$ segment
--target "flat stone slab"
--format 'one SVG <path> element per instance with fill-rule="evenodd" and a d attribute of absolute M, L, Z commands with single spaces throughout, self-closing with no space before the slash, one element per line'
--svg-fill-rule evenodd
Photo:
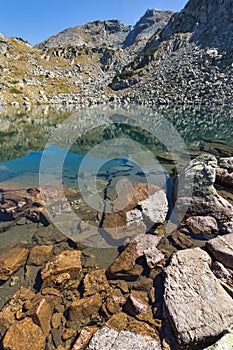
<path fill-rule="evenodd" d="M 86 350 L 124 350 L 122 349 L 133 350 L 137 349 L 144 350 L 161 350 L 161 347 L 157 340 L 150 337 L 143 336 L 132 332 L 126 331 L 121 331 L 119 332 L 106 326 L 96 332 L 92 338 Z"/>
<path fill-rule="evenodd" d="M 206 246 L 209 251 L 214 257 L 217 260 L 226 266 L 233 269 L 233 232 L 232 234 L 228 234 L 223 236 L 219 236 L 211 240 L 206 243 Z"/>
<path fill-rule="evenodd" d="M 233 304 L 232 299 L 228 293 L 223 288 L 210 269 L 211 259 L 207 253 L 199 248 L 195 248 L 177 252 L 172 256 L 170 264 L 165 271 L 165 286 L 164 299 L 166 310 L 178 344 L 182 347 L 190 347 L 193 349 L 199 349 L 202 347 L 210 345 L 224 333 L 231 329 L 233 322 Z"/>

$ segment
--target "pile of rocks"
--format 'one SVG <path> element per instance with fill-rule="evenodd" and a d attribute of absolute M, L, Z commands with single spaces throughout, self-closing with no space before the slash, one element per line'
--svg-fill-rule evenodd
<path fill-rule="evenodd" d="M 51 238 L 52 229 L 51 225 L 47 227 L 44 236 L 38 231 L 34 246 L 23 245 L 11 248 L 1 254 L 0 273 L 0 280 L 13 286 L 17 281 L 17 271 L 23 271 L 23 286 L 12 296 L 8 298 L 0 313 L 0 336 L 3 349 L 17 350 L 33 348 L 37 350 L 118 349 L 134 349 L 136 345 L 143 349 L 156 349 L 160 350 L 179 349 L 204 349 L 217 341 L 213 347 L 232 349 L 233 302 L 233 233 L 230 221 L 233 215 L 233 207 L 217 193 L 214 187 L 216 171 L 220 166 L 228 169 L 227 178 L 232 169 L 232 159 L 221 159 L 218 164 L 214 156 L 203 155 L 191 161 L 179 175 L 179 185 L 182 184 L 176 203 L 176 212 L 182 211 L 181 204 L 187 204 L 188 211 L 185 218 L 188 229 L 183 236 L 187 238 L 191 235 L 205 234 L 205 242 L 202 248 L 192 246 L 187 249 L 177 251 L 169 257 L 161 242 L 166 239 L 164 230 L 159 236 L 159 226 L 154 232 L 146 233 L 148 222 L 158 225 L 164 222 L 168 208 L 164 192 L 154 186 L 149 188 L 136 183 L 131 201 L 126 211 L 119 212 L 119 218 L 124 225 L 139 227 L 142 232 L 131 238 L 117 257 L 107 269 L 101 269 L 96 266 L 93 257 L 86 255 L 76 243 L 61 235 Z M 188 204 L 186 196 L 192 184 L 193 196 Z M 181 234 L 178 227 L 176 239 L 178 243 Z"/>

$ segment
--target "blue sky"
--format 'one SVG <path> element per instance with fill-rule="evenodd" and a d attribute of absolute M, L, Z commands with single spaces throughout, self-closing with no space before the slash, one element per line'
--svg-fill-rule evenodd
<path fill-rule="evenodd" d="M 0 32 L 7 36 L 12 36 L 21 37 L 33 44 L 35 44 L 60 31 L 71 26 L 77 25 L 100 19 L 118 19 L 122 21 L 126 24 L 135 24 L 138 19 L 143 15 L 146 9 L 150 8 L 163 9 L 177 11 L 181 10 L 187 2 L 187 0 L 109 0 L 20 0 L 6 0 L 1 4 L 0 19 Z"/>

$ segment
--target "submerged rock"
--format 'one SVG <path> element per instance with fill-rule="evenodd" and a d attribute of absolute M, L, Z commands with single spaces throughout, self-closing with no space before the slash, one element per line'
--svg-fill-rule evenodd
<path fill-rule="evenodd" d="M 1 252 L 0 265 L 0 280 L 5 281 L 9 279 L 16 271 L 26 263 L 27 258 L 29 250 L 25 247 L 15 247 L 3 252 Z"/>
<path fill-rule="evenodd" d="M 206 247 L 208 250 L 213 256 L 213 257 L 224 265 L 232 269 L 233 269 L 233 232 L 232 234 L 228 234 L 223 236 L 219 236 L 213 239 L 206 243 Z"/>
<path fill-rule="evenodd" d="M 172 256 L 170 264 L 165 271 L 165 287 L 164 300 L 168 316 L 178 344 L 184 347 L 190 347 L 199 349 L 203 346 L 209 345 L 232 327 L 233 321 L 233 308 L 232 299 L 223 288 L 210 269 L 211 259 L 208 254 L 199 248 L 186 250 L 177 252 Z"/>
<path fill-rule="evenodd" d="M 33 247 L 30 253 L 27 263 L 29 265 L 41 266 L 42 265 L 46 262 L 52 258 L 53 254 L 54 247 L 52 246 L 37 246 Z"/>
<path fill-rule="evenodd" d="M 41 276 L 43 281 L 43 286 L 63 286 L 71 280 L 78 279 L 80 272 L 82 268 L 82 263 L 81 259 L 82 255 L 81 251 L 77 250 L 65 250 L 46 263 L 41 272 Z"/>

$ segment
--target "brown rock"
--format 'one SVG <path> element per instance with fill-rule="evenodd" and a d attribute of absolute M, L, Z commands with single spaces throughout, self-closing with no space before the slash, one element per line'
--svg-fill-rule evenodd
<path fill-rule="evenodd" d="M 36 246 L 34 247 L 33 247 L 30 253 L 27 263 L 29 265 L 41 266 L 42 265 L 46 262 L 52 258 L 53 254 L 53 246 Z"/>
<path fill-rule="evenodd" d="M 126 302 L 126 298 L 124 297 L 119 289 L 115 289 L 107 299 L 105 305 L 103 305 L 103 309 L 105 306 L 107 313 L 107 315 L 112 315 L 120 311 L 122 307 Z"/>
<path fill-rule="evenodd" d="M 184 234 L 179 231 L 173 231 L 171 235 L 172 240 L 175 245 L 176 246 L 180 249 L 185 249 L 194 247 L 194 245 L 191 239 Z"/>
<path fill-rule="evenodd" d="M 149 234 L 141 234 L 132 239 L 130 242 L 109 268 L 107 272 L 107 276 L 111 279 L 116 279 L 121 278 L 127 280 L 134 280 L 138 278 L 142 271 L 142 266 L 136 264 L 136 260 L 140 257 L 144 255 L 145 250 L 151 247 L 156 247 L 161 239 L 161 237 Z"/>
<path fill-rule="evenodd" d="M 27 313 L 28 316 L 32 317 L 34 322 L 40 326 L 46 337 L 48 335 L 50 331 L 50 323 L 52 315 L 52 309 L 49 303 L 46 299 L 46 298 L 42 296 L 38 293 L 28 304 L 29 309 Z"/>
<path fill-rule="evenodd" d="M 210 216 L 193 216 L 195 217 L 191 217 L 186 220 L 186 225 L 187 225 L 192 229 L 193 233 L 200 234 L 206 234 L 210 235 L 213 233 L 218 231 L 218 225 L 216 219 Z"/>
<path fill-rule="evenodd" d="M 66 341 L 72 338 L 76 335 L 76 331 L 74 329 L 70 328 L 68 329 L 63 333 L 62 338 L 63 341 Z"/>
<path fill-rule="evenodd" d="M 51 320 L 51 324 L 53 328 L 58 329 L 60 325 L 62 320 L 63 315 L 64 314 L 60 313 L 57 312 L 53 314 Z"/>
<path fill-rule="evenodd" d="M 134 183 L 133 186 L 133 191 L 131 191 L 131 186 L 128 191 L 126 189 L 123 196 L 119 196 L 117 201 L 115 202 L 111 213 L 106 214 L 104 220 L 102 227 L 104 228 L 106 232 L 114 241 L 118 241 L 118 244 L 122 244 L 127 237 L 132 238 L 139 234 L 146 232 L 146 225 L 141 221 L 127 224 L 127 213 L 136 208 L 137 204 L 141 201 L 145 200 L 151 195 L 160 190 L 160 188 L 154 185 L 143 183 Z"/>
<path fill-rule="evenodd" d="M 71 280 L 78 279 L 80 272 L 82 268 L 82 263 L 81 259 L 82 253 L 78 250 L 65 250 L 46 263 L 44 267 L 41 272 L 41 276 L 44 283 L 44 287 L 47 286 L 63 286 Z"/>
<path fill-rule="evenodd" d="M 81 331 L 78 338 L 77 339 L 74 344 L 72 350 L 84 350 L 88 344 L 93 335 L 98 329 L 97 327 L 84 327 Z"/>
<path fill-rule="evenodd" d="M 96 294 L 89 297 L 73 301 L 69 309 L 69 319 L 71 322 L 71 324 L 75 324 L 75 326 L 80 326 L 85 324 L 91 321 L 91 319 L 95 318 L 98 316 L 98 312 L 102 304 L 102 300 L 99 294 L 97 292 Z"/>
<path fill-rule="evenodd" d="M 119 332 L 122 331 L 128 331 L 145 336 L 148 336 L 156 339 L 159 340 L 159 338 L 158 333 L 154 327 L 142 321 L 136 320 L 135 318 L 128 315 L 126 313 L 120 312 L 110 318 L 108 322 L 106 322 L 106 326 L 107 326 Z"/>
<path fill-rule="evenodd" d="M 25 318 L 25 319 L 15 323 L 11 325 L 5 336 L 3 340 L 3 348 L 7 350 L 44 350 L 45 346 L 45 337 L 40 327 L 33 323 L 32 318 Z"/>
<path fill-rule="evenodd" d="M 0 313 L 0 339 L 2 338 L 5 333 L 14 322 L 15 322 L 16 318 L 16 314 L 21 315 L 22 315 L 24 306 L 25 303 L 33 298 L 35 294 L 29 289 L 22 287 L 13 295 L 13 296 L 3 308 Z"/>
<path fill-rule="evenodd" d="M 0 265 L 0 280 L 6 281 L 7 280 L 21 267 L 25 264 L 27 258 L 28 252 L 28 248 L 22 247 L 16 247 L 3 252 L 1 252 Z"/>
<path fill-rule="evenodd" d="M 106 277 L 105 270 L 93 270 L 85 276 L 84 281 L 84 297 L 90 296 L 96 293 L 97 292 L 101 294 L 102 296 L 106 296 L 111 291 L 111 287 L 110 287 Z"/>
<path fill-rule="evenodd" d="M 233 171 L 228 171 L 228 169 L 218 168 L 216 170 L 216 183 L 221 185 L 221 186 L 229 188 L 229 187 L 232 188 L 233 184 Z"/>
<path fill-rule="evenodd" d="M 125 309 L 129 315 L 134 316 L 140 320 L 146 321 L 153 320 L 153 315 L 152 310 L 148 303 L 148 300 L 147 293 L 138 291 L 131 291 L 126 304 L 124 308 Z"/>

